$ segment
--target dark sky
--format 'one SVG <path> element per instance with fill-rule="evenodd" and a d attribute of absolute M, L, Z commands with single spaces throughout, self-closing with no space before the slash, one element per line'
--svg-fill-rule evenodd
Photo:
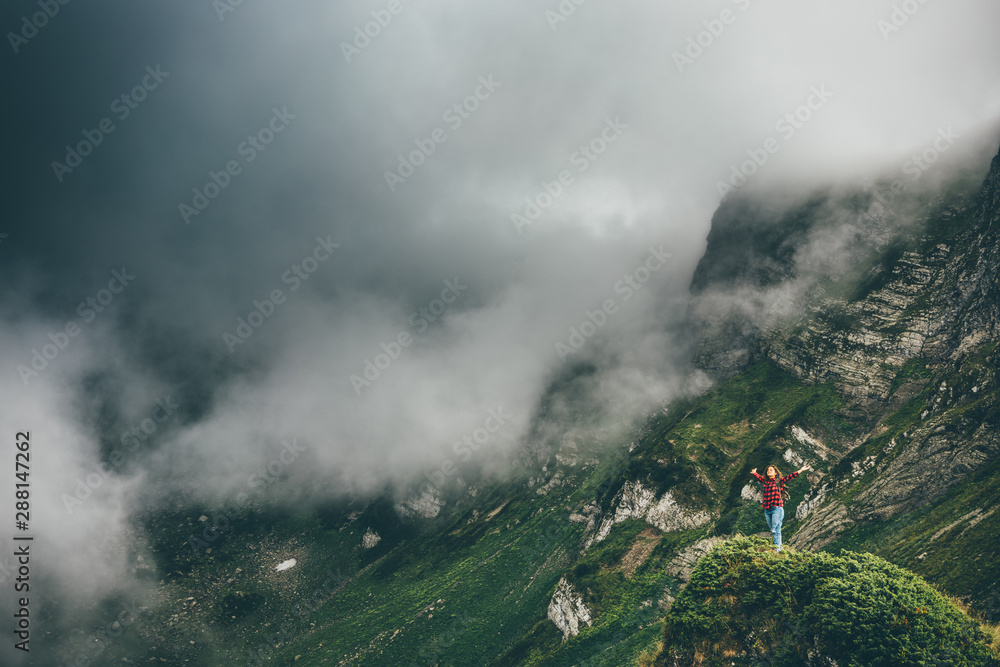
<path fill-rule="evenodd" d="M 86 594 L 118 576 L 120 564 L 87 539 L 97 531 L 112 544 L 125 535 L 130 506 L 169 497 L 183 484 L 217 499 L 247 486 L 247 475 L 292 438 L 309 448 L 309 475 L 337 493 L 401 486 L 455 456 L 454 444 L 481 427 L 499 405 L 510 415 L 476 460 L 489 469 L 522 442 L 542 391 L 574 361 L 593 361 L 601 369 L 594 386 L 609 410 L 635 415 L 669 398 L 683 385 L 684 346 L 669 333 L 686 307 L 687 286 L 731 168 L 757 155 L 754 183 L 809 183 L 897 172 L 912 153 L 931 147 L 940 130 L 971 138 L 1000 116 L 1000 5 L 987 0 L 926 3 L 892 30 L 893 2 L 748 0 L 682 4 L 589 1 L 557 19 L 558 2 L 267 3 L 247 0 L 220 17 L 212 2 L 69 2 L 35 31 L 21 23 L 41 11 L 36 3 L 16 0 L 1 9 L 6 130 L 0 251 L 3 433 L 31 429 L 37 441 L 36 528 L 60 546 L 46 556 L 48 569 Z M 63 500 L 143 423 L 154 429 L 71 514 Z M 558 350 L 610 299 L 613 307 L 581 348 L 562 358 Z M 362 384 L 367 362 L 383 365 L 370 385 Z M 155 401 L 168 398 L 179 406 L 167 416 Z M 264 303 L 278 289 L 280 304 Z"/>

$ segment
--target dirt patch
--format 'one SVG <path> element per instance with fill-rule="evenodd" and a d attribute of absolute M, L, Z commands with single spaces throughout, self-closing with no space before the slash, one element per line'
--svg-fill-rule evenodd
<path fill-rule="evenodd" d="M 498 507 L 490 512 L 486 516 L 485 521 L 489 521 L 501 511 L 510 501 L 506 501 Z"/>
<path fill-rule="evenodd" d="M 654 528 L 647 528 L 640 533 L 630 549 L 623 557 L 620 565 L 626 579 L 630 579 L 638 568 L 644 563 L 659 542 L 662 534 Z"/>
<path fill-rule="evenodd" d="M 748 419 L 745 419 L 737 423 L 732 424 L 726 427 L 728 434 L 724 438 L 728 441 L 733 441 L 745 435 L 751 428 L 750 423 Z"/>

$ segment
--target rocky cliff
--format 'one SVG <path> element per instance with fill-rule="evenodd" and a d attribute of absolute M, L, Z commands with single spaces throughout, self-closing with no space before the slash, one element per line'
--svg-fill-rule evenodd
<path fill-rule="evenodd" d="M 591 625 L 592 617 L 591 612 L 584 603 L 582 597 L 565 578 L 561 578 L 549 604 L 547 616 L 563 634 L 563 642 L 570 637 L 579 634 L 580 628 L 585 625 Z"/>
<path fill-rule="evenodd" d="M 710 521 L 712 515 L 706 511 L 697 511 L 684 508 L 674 498 L 669 490 L 658 498 L 653 490 L 644 487 L 641 481 L 632 480 L 625 483 L 613 500 L 611 509 L 602 516 L 593 534 L 587 534 L 584 544 L 584 549 L 606 538 L 615 525 L 631 518 L 638 518 L 664 532 L 670 532 L 696 528 Z"/>
<path fill-rule="evenodd" d="M 818 192 L 803 202 L 784 203 L 785 208 L 765 211 L 754 195 L 732 197 L 723 203 L 714 217 L 707 249 L 693 277 L 692 319 L 699 332 L 697 364 L 723 379 L 764 357 L 809 382 L 833 381 L 861 406 L 887 400 L 899 369 L 911 358 L 953 359 L 997 336 L 1000 325 L 997 278 L 998 262 L 997 200 L 1000 195 L 1000 155 L 978 189 L 956 179 L 933 191 L 886 197 L 880 184 L 849 192 Z M 765 200 L 780 199 L 775 195 L 764 195 Z"/>
<path fill-rule="evenodd" d="M 701 333 L 697 362 L 721 380 L 765 358 L 808 385 L 832 384 L 845 401 L 835 415 L 856 426 L 856 437 L 833 437 L 836 480 L 828 481 L 797 509 L 802 523 L 792 543 L 815 548 L 834 541 L 848 524 L 898 516 L 927 505 L 994 460 L 1000 452 L 996 396 L 996 343 L 1000 336 L 1000 155 L 996 156 L 977 190 L 953 180 L 939 189 L 889 200 L 877 190 L 834 195 L 826 191 L 766 217 L 760 204 L 732 197 L 717 212 L 705 255 L 695 275 L 692 316 Z M 818 266 L 808 262 L 825 248 L 834 259 Z"/>

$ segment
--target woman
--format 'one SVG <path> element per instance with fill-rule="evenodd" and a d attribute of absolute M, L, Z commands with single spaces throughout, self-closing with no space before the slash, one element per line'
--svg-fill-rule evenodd
<path fill-rule="evenodd" d="M 781 527 L 784 515 L 783 502 L 783 494 L 785 485 L 804 471 L 812 470 L 811 466 L 805 465 L 798 470 L 782 478 L 776 466 L 771 465 L 766 468 L 764 477 L 760 475 L 755 467 L 750 473 L 759 481 L 763 483 L 762 503 L 768 528 L 772 533 L 776 551 L 781 551 Z"/>

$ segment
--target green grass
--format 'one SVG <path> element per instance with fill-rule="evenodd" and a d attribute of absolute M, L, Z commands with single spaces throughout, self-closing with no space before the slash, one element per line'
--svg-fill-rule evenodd
<path fill-rule="evenodd" d="M 860 457 L 880 451 L 892 438 L 920 423 L 920 411 L 943 380 L 963 396 L 944 410 L 957 426 L 985 419 L 996 404 L 995 347 L 969 356 L 959 369 L 939 372 L 922 392 L 882 422 L 888 429 L 839 463 L 822 461 L 790 436 L 791 425 L 800 426 L 835 450 L 864 429 L 843 415 L 843 401 L 832 385 L 807 385 L 765 361 L 700 397 L 678 403 L 638 428 L 634 453 L 626 457 L 605 449 L 599 465 L 567 472 L 567 483 L 541 497 L 518 480 L 483 485 L 477 497 L 447 507 L 436 520 L 401 523 L 388 501 L 372 502 L 352 522 L 347 516 L 356 506 L 333 506 L 299 514 L 268 510 L 267 497 L 238 514 L 211 544 L 211 552 L 193 553 L 187 539 L 202 528 L 198 514 L 216 515 L 208 507 L 160 514 L 147 522 L 166 592 L 148 622 L 161 628 L 155 642 L 137 630 L 126 635 L 104 655 L 112 663 L 139 653 L 191 661 L 190 665 L 245 664 L 262 648 L 269 664 L 324 665 L 351 658 L 351 665 L 561 665 L 634 664 L 663 638 L 659 603 L 666 591 L 679 593 L 679 581 L 666 573 L 666 565 L 681 549 L 710 534 L 760 533 L 764 528 L 759 505 L 739 498 L 751 468 L 777 462 L 788 472 L 782 453 L 790 447 L 835 478 Z M 886 522 L 855 525 L 826 549 L 868 549 L 922 574 L 953 595 L 968 595 L 974 609 L 988 609 L 991 592 L 976 590 L 976 581 L 1000 581 L 996 558 L 1000 511 L 962 532 L 962 524 L 923 549 L 935 531 L 974 508 L 997 506 L 1000 472 L 990 468 L 916 512 Z M 569 522 L 569 513 L 598 498 L 606 509 L 627 479 L 638 480 L 661 493 L 669 489 L 686 508 L 711 510 L 716 519 L 696 530 L 663 534 L 643 564 L 626 578 L 622 560 L 649 527 L 635 518 L 616 525 L 607 538 L 579 556 L 583 525 Z M 551 595 L 560 577 L 567 577 L 594 613 L 594 624 L 566 642 L 545 615 Z M 809 487 L 803 479 L 790 484 L 791 499 L 786 503 L 785 540 L 796 532 L 795 509 Z M 897 389 L 908 379 L 927 379 L 931 371 L 915 360 L 897 371 Z M 368 551 L 359 548 L 361 534 L 371 525 L 383 536 L 383 543 Z M 280 579 L 270 569 L 292 552 L 300 564 Z M 187 596 L 197 597 L 199 605 L 172 620 Z M 503 505 L 503 509 L 487 522 L 487 513 Z M 332 594 L 322 592 L 332 574 Z M 857 489 L 838 495 L 849 501 Z"/>
<path fill-rule="evenodd" d="M 843 549 L 863 550 L 878 554 L 890 561 L 909 568 L 927 578 L 949 594 L 963 598 L 974 610 L 995 614 L 1000 611 L 1000 599 L 996 582 L 1000 582 L 1000 561 L 995 557 L 1000 551 L 1000 510 L 972 525 L 966 520 L 932 540 L 939 531 L 975 510 L 981 509 L 983 515 L 1000 506 L 1000 462 L 994 462 L 978 471 L 937 500 L 915 511 L 890 520 L 874 522 L 854 527 L 824 549 L 833 552 Z"/>
<path fill-rule="evenodd" d="M 987 644 L 988 636 L 976 621 L 914 574 L 873 555 L 844 551 L 838 554 L 802 552 L 787 549 L 778 555 L 763 538 L 736 538 L 718 545 L 697 565 L 690 583 L 667 614 L 664 639 L 665 648 L 657 664 L 666 665 L 675 654 L 683 665 L 697 662 L 707 667 L 756 664 L 801 665 L 818 654 L 848 667 L 881 667 L 938 664 L 1000 666 L 996 651 Z"/>
<path fill-rule="evenodd" d="M 630 479 L 648 480 L 659 494 L 669 489 L 681 503 L 714 510 L 719 519 L 718 530 L 727 534 L 733 529 L 746 530 L 751 519 L 743 516 L 745 503 L 739 496 L 743 486 L 753 481 L 749 470 L 777 463 L 786 473 L 793 467 L 781 459 L 785 449 L 792 448 L 820 469 L 824 463 L 790 436 L 791 425 L 800 426 L 835 449 L 856 436 L 861 429 L 841 415 L 843 401 L 832 384 L 806 385 L 766 360 L 757 364 L 693 402 L 687 402 L 652 420 L 627 472 Z M 806 488 L 805 484 L 794 482 L 788 488 L 794 495 L 787 509 L 791 517 Z"/>

